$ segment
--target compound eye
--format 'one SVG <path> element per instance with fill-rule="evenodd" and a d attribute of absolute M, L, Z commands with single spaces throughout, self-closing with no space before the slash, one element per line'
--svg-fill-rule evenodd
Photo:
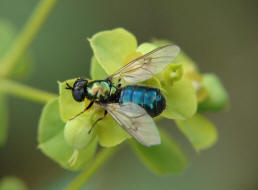
<path fill-rule="evenodd" d="M 76 101 L 80 102 L 84 100 L 85 98 L 85 93 L 84 88 L 75 88 L 73 91 L 73 96 Z"/>
<path fill-rule="evenodd" d="M 72 93 L 73 97 L 76 101 L 80 102 L 84 100 L 86 95 L 85 89 L 87 85 L 88 81 L 83 79 L 84 78 L 79 78 L 81 79 L 77 79 L 72 89 Z"/>

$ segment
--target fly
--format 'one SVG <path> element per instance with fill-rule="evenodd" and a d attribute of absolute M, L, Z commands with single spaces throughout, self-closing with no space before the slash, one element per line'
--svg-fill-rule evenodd
<path fill-rule="evenodd" d="M 76 80 L 73 86 L 67 85 L 66 89 L 71 89 L 74 100 L 80 102 L 84 101 L 86 97 L 90 102 L 88 106 L 80 113 L 74 117 L 72 119 L 87 111 L 94 103 L 99 104 L 105 111 L 103 116 L 95 121 L 91 129 L 109 113 L 124 130 L 125 130 L 140 143 L 146 146 L 150 146 L 160 144 L 161 142 L 160 136 L 157 128 L 152 118 L 161 114 L 166 107 L 166 99 L 159 89 L 151 87 L 135 85 L 136 83 L 145 81 L 164 70 L 174 59 L 178 54 L 180 50 L 178 46 L 174 45 L 168 45 L 156 49 L 132 61 L 104 80 L 88 81 L 82 78 Z M 127 85 L 122 88 L 121 83 L 122 79 Z M 118 84 L 116 86 L 114 80 L 118 80 Z"/>

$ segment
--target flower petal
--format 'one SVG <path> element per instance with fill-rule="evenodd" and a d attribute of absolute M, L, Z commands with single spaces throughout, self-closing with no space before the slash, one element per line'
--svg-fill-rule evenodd
<path fill-rule="evenodd" d="M 154 76 L 155 77 L 153 77 L 150 79 L 139 84 L 146 86 L 154 87 L 157 88 L 162 89 L 162 86 L 158 78 Z"/>
<path fill-rule="evenodd" d="M 92 79 L 97 80 L 102 80 L 108 77 L 107 73 L 104 70 L 101 65 L 100 65 L 94 55 L 91 60 L 90 73 Z"/>
<path fill-rule="evenodd" d="M 99 122 L 96 130 L 99 140 L 100 145 L 104 147 L 110 147 L 115 146 L 121 143 L 128 138 L 131 138 L 131 136 L 119 126 L 113 118 L 109 115 L 103 121 Z"/>
<path fill-rule="evenodd" d="M 209 148 L 210 147 L 217 141 L 217 131 L 214 125 L 207 119 L 203 116 L 199 114 L 195 114 L 192 118 L 185 120 L 176 120 L 176 123 L 178 127 L 184 134 L 192 144 L 197 151 L 198 151 Z"/>
<path fill-rule="evenodd" d="M 170 119 L 185 119 L 190 118 L 196 113 L 197 107 L 197 99 L 196 94 L 194 88 L 192 84 L 188 79 L 182 78 L 181 80 L 177 82 L 172 85 L 166 84 L 162 87 L 167 91 L 164 93 L 166 97 L 167 102 L 167 106 L 165 110 L 162 115 L 163 116 Z"/>
<path fill-rule="evenodd" d="M 123 62 L 127 56 L 135 52 L 136 51 L 137 43 L 136 39 L 134 35 L 122 28 L 117 28 L 117 29 L 100 32 L 96 34 L 90 39 L 89 40 L 94 53 L 94 55 L 99 63 L 108 75 L 112 74 L 116 71 L 123 66 Z"/>
<path fill-rule="evenodd" d="M 193 60 L 189 59 L 191 58 L 189 57 L 184 53 L 182 49 L 181 50 L 179 54 L 175 59 L 173 62 L 173 63 L 178 64 L 182 64 L 184 68 L 184 74 L 190 72 L 198 72 L 198 69 L 196 65 Z M 166 46 L 164 45 L 174 44 L 174 43 L 167 40 L 155 39 L 154 39 L 150 42 L 153 44 L 157 46 L 157 47 Z"/>
<path fill-rule="evenodd" d="M 39 147 L 43 153 L 66 169 L 77 170 L 84 168 L 91 160 L 95 153 L 97 144 L 97 140 L 96 138 L 85 148 L 79 151 L 79 154 L 76 162 L 72 168 L 70 167 L 68 163 L 74 152 L 74 149 L 70 146 L 68 144 L 65 139 L 64 134 L 64 129 L 65 123 L 61 120 L 59 110 L 58 100 L 56 99 L 47 103 L 43 110 L 40 120 L 38 137 Z"/>
<path fill-rule="evenodd" d="M 203 83 L 204 87 L 207 91 L 208 95 L 207 96 L 198 106 L 198 111 L 220 111 L 225 108 L 229 104 L 229 100 L 228 95 L 225 89 L 220 81 L 216 75 L 212 74 L 205 74 L 203 77 Z"/>
<path fill-rule="evenodd" d="M 161 134 L 162 141 L 161 145 L 159 145 L 148 147 L 144 146 L 133 140 L 131 142 L 132 147 L 136 154 L 146 167 L 150 169 L 150 170 L 155 173 L 160 174 L 175 173 L 174 174 L 182 172 L 184 168 L 185 168 L 187 164 L 187 160 L 184 154 L 176 143 L 167 135 L 164 132 L 160 131 L 160 136 Z"/>
<path fill-rule="evenodd" d="M 137 52 L 141 52 L 142 54 L 143 55 L 148 53 L 157 48 L 157 46 L 153 44 L 145 42 L 145 43 L 140 44 L 137 49 Z"/>

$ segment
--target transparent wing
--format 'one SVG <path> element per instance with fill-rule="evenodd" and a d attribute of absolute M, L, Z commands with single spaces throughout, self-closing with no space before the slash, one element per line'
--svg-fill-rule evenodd
<path fill-rule="evenodd" d="M 174 59 L 178 54 L 180 50 L 179 46 L 173 45 L 168 45 L 156 49 L 134 60 L 123 67 L 115 73 L 108 78 L 111 80 L 117 78 L 121 78 L 125 80 L 126 83 L 132 84 L 140 82 L 147 80 L 151 78 L 165 69 Z"/>
<path fill-rule="evenodd" d="M 144 109 L 136 104 L 132 103 L 126 103 L 122 104 L 114 103 L 112 104 L 108 104 L 104 105 L 104 107 L 108 112 L 117 122 L 120 126 L 124 129 L 140 143 L 146 146 L 150 146 L 160 144 L 161 142 L 160 136 L 156 126 L 153 120 Z"/>

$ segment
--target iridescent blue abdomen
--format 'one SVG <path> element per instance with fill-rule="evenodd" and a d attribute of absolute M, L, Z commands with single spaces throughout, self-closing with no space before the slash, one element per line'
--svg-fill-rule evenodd
<path fill-rule="evenodd" d="M 127 86 L 121 89 L 119 100 L 119 104 L 126 102 L 132 102 L 139 105 L 144 108 L 151 117 L 154 117 L 159 115 L 164 110 L 166 106 L 166 102 L 165 98 L 159 89 L 143 86 L 136 86 L 131 85 L 133 86 Z"/>

